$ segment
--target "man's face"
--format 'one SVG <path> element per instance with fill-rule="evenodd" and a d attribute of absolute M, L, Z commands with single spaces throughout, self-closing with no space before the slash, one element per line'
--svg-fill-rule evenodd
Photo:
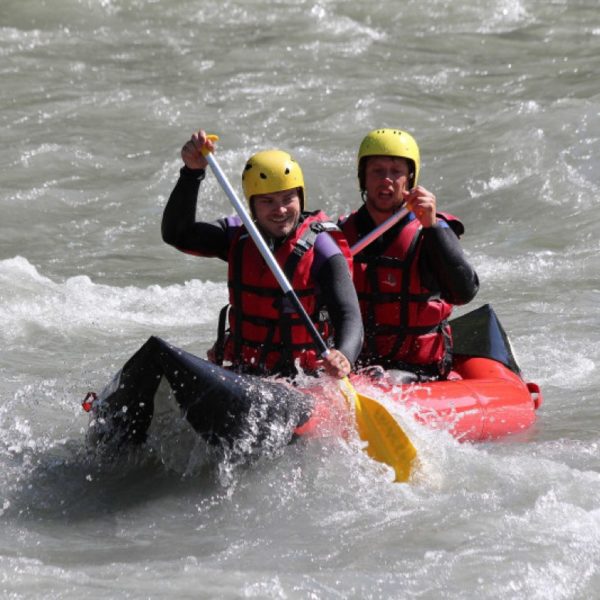
<path fill-rule="evenodd" d="M 410 180 L 410 172 L 409 165 L 406 159 L 402 158 L 380 156 L 368 157 L 365 172 L 366 203 L 369 210 L 378 213 L 386 214 L 395 212 L 403 202 L 402 192 L 406 190 Z"/>
<path fill-rule="evenodd" d="M 252 196 L 253 210 L 257 224 L 266 232 L 274 238 L 278 239 L 289 235 L 295 228 L 299 220 L 301 209 L 301 203 L 298 188 L 297 188 L 266 194 Z"/>

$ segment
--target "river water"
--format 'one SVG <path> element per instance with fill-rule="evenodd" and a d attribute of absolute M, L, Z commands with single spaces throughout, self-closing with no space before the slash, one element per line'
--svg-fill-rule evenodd
<path fill-rule="evenodd" d="M 600 14 L 596 0 L 423 0 L 365 2 L 310 0 L 2 0 L 0 7 L 0 165 L 0 586 L 3 598 L 269 598 L 600 599 L 600 371 L 600 255 L 598 198 L 600 190 Z M 468 309 L 491 302 L 509 335 L 526 378 L 541 385 L 545 399 L 532 430 L 499 442 L 471 445 L 417 425 L 408 415 L 398 414 L 419 452 L 421 463 L 410 484 L 396 484 L 352 442 L 331 438 L 303 441 L 249 467 L 215 466 L 178 418 L 167 412 L 157 421 L 150 448 L 115 460 L 95 454 L 84 444 L 88 419 L 79 405 L 87 390 L 99 390 L 149 335 L 156 334 L 202 357 L 211 343 L 226 292 L 224 263 L 188 257 L 161 243 L 161 212 L 178 175 L 180 146 L 198 126 L 221 135 L 218 157 L 238 191 L 243 161 L 256 150 L 277 146 L 293 152 L 304 169 L 309 204 L 337 216 L 360 204 L 355 174 L 356 149 L 365 132 L 380 126 L 404 128 L 415 134 L 424 156 L 421 183 L 436 193 L 440 209 L 459 215 L 467 228 L 462 244 L 481 277 L 481 291 Z M 208 220 L 232 211 L 212 175 L 207 176 L 198 213 Z"/>

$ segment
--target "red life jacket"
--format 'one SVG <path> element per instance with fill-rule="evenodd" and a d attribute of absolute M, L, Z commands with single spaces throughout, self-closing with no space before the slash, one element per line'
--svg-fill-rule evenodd
<path fill-rule="evenodd" d="M 228 280 L 229 292 L 229 330 L 224 343 L 223 359 L 242 371 L 261 375 L 277 373 L 287 375 L 296 373 L 295 360 L 304 371 L 315 371 L 319 353 L 313 339 L 289 300 L 284 295 L 277 281 L 245 228 L 241 228 L 230 247 L 228 260 L 229 266 Z M 311 269 L 315 255 L 314 246 L 317 235 L 322 232 L 328 232 L 335 240 L 352 268 L 352 258 L 345 238 L 338 227 L 320 210 L 308 214 L 291 235 L 274 251 L 274 255 L 308 314 L 327 343 L 331 335 L 331 328 L 317 294 L 316 284 L 311 277 Z"/>
<path fill-rule="evenodd" d="M 365 341 L 359 362 L 368 365 L 376 364 L 388 367 L 419 371 L 419 367 L 430 374 L 447 375 L 451 365 L 451 332 L 447 320 L 452 310 L 452 305 L 440 298 L 440 294 L 426 288 L 421 279 L 418 266 L 422 243 L 422 229 L 419 221 L 414 219 L 391 229 L 397 233 L 379 256 L 368 252 L 368 247 L 355 256 L 353 277 L 359 300 L 365 331 Z M 351 247 L 358 240 L 357 213 L 353 212 L 342 222 L 341 227 Z M 460 230 L 463 226 L 453 215 L 437 214 Z"/>

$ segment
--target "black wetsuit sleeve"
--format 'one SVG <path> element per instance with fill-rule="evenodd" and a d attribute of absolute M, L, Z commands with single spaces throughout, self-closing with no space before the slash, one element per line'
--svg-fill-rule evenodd
<path fill-rule="evenodd" d="M 466 304 L 474 298 L 479 288 L 479 282 L 477 274 L 466 258 L 457 236 L 450 227 L 431 227 L 423 230 L 423 243 L 421 261 L 419 266 L 422 280 L 425 285 L 431 289 L 439 289 L 442 298 L 454 305 Z"/>
<path fill-rule="evenodd" d="M 346 260 L 342 254 L 334 254 L 321 267 L 315 277 L 321 291 L 321 297 L 328 311 L 333 327 L 335 348 L 342 352 L 353 366 L 358 357 L 363 343 L 363 327 L 359 304 L 354 286 Z"/>
<path fill-rule="evenodd" d="M 180 172 L 180 176 L 170 196 L 163 213 L 161 228 L 163 241 L 183 252 L 204 256 L 215 256 L 226 260 L 229 244 L 227 233 L 227 226 L 225 220 L 220 220 L 212 222 L 200 222 L 196 221 L 197 200 L 201 182 L 204 178 L 205 170 L 193 170 L 183 167 Z"/>

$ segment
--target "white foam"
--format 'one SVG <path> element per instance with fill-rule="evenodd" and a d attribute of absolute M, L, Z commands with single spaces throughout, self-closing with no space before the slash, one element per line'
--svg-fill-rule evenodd
<path fill-rule="evenodd" d="M 58 331 L 64 335 L 99 330 L 106 333 L 140 329 L 153 329 L 165 330 L 172 327 L 183 326 L 192 328 L 216 322 L 220 308 L 226 301 L 225 284 L 191 280 L 181 285 L 160 286 L 155 284 L 145 288 L 133 286 L 118 287 L 95 283 L 86 275 L 71 277 L 62 282 L 56 282 L 41 274 L 26 258 L 18 256 L 0 262 L 0 284 L 3 290 L 4 301 L 0 306 L 0 318 L 4 324 L 0 337 L 6 341 L 28 336 L 33 329 L 49 332 Z"/>

